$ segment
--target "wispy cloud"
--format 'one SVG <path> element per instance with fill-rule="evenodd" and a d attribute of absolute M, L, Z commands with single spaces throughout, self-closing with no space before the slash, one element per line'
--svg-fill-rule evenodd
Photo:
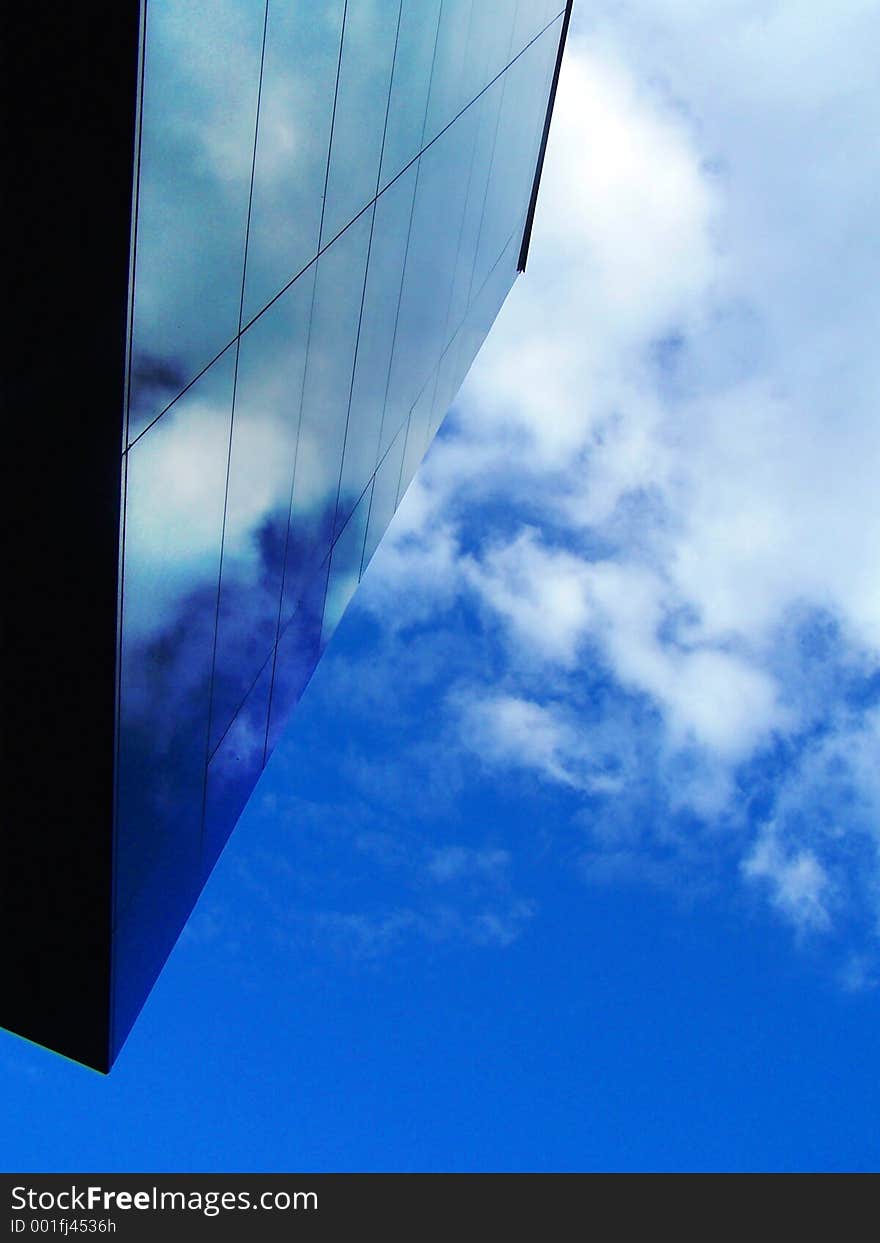
<path fill-rule="evenodd" d="M 814 853 L 808 849 L 785 850 L 774 829 L 771 825 L 762 832 L 741 867 L 748 878 L 768 883 L 773 903 L 799 928 L 825 930 L 830 922 L 827 900 L 828 891 L 830 887 L 828 875 Z"/>
<path fill-rule="evenodd" d="M 308 949 L 318 962 L 327 955 L 361 961 L 379 959 L 413 943 L 502 949 L 515 941 L 536 912 L 535 902 L 522 894 L 512 872 L 510 852 L 493 844 L 490 837 L 478 843 L 448 840 L 440 844 L 420 831 L 408 803 L 388 815 L 390 798 L 382 817 L 367 803 L 309 802 L 291 795 L 283 799 L 271 795 L 271 804 L 252 808 L 264 825 L 263 841 L 241 846 L 235 860 L 236 887 L 243 899 L 233 910 L 212 899 L 210 891 L 183 933 L 194 944 L 222 941 L 232 957 L 246 955 L 249 937 L 261 927 L 275 942 Z M 259 910 L 259 920 L 248 919 L 249 902 Z M 296 843 L 295 857 L 290 850 L 292 836 Z M 284 764 L 283 751 L 276 762 Z"/>
<path fill-rule="evenodd" d="M 514 290 L 439 442 L 409 492 L 359 600 L 380 626 L 387 652 L 397 654 L 414 631 L 458 635 L 458 655 L 435 640 L 433 676 L 450 682 L 442 736 L 495 770 L 520 771 L 583 801 L 577 821 L 590 842 L 580 866 L 593 882 L 640 875 L 646 883 L 693 884 L 719 876 L 765 898 L 800 934 L 837 936 L 869 979 L 880 912 L 876 704 L 880 695 L 880 514 L 874 497 L 880 454 L 879 365 L 869 337 L 880 298 L 872 207 L 880 157 L 856 137 L 880 119 L 880 91 L 865 48 L 880 35 L 876 9 L 853 1 L 834 14 L 766 13 L 732 0 L 707 15 L 667 0 L 649 14 L 600 4 L 579 17 L 563 74 L 527 278 Z"/>

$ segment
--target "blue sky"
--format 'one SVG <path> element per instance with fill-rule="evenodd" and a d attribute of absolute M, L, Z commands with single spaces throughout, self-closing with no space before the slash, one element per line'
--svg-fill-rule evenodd
<path fill-rule="evenodd" d="M 526 279 L 518 283 L 440 438 L 408 495 L 110 1078 L 104 1079 L 0 1033 L 0 1071 L 7 1108 L 2 1169 L 868 1169 L 877 1167 L 878 863 L 880 668 L 877 370 L 876 144 L 876 8 L 853 0 L 834 9 L 720 0 L 704 16 L 685 0 L 583 6 L 573 25 Z"/>

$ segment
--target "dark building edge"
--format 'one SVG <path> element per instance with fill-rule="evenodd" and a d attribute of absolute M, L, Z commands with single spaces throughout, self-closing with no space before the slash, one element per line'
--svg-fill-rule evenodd
<path fill-rule="evenodd" d="M 562 62 L 564 53 L 573 5 L 573 0 L 567 0 L 566 8 L 563 18 L 557 55 L 546 112 L 534 179 L 525 222 L 522 242 L 517 264 L 517 273 L 525 272 L 539 190 Z"/>
<path fill-rule="evenodd" d="M 120 477 L 140 0 L 86 0 L 73 6 L 44 3 L 8 7 L 0 26 L 4 101 L 3 132 L 8 284 L 4 399 L 3 753 L 7 778 L 0 843 L 0 1021 L 7 1029 L 100 1071 L 109 1069 L 111 869 L 115 676 Z"/>

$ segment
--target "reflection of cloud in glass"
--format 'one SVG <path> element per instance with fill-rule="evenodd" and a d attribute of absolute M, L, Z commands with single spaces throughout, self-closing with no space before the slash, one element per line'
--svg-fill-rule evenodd
<path fill-rule="evenodd" d="M 330 139 L 344 5 L 341 0 L 329 0 L 321 4 L 269 4 L 254 176 L 244 306 L 246 322 L 316 255 L 318 248 L 328 144 Z"/>
<path fill-rule="evenodd" d="M 143 103 L 138 186 L 133 355 L 171 359 L 189 380 L 233 339 L 237 329 L 263 25 L 263 5 L 242 0 L 182 0 L 152 0 L 147 9 Z M 133 410 L 130 431 L 135 435 L 156 410 L 145 409 Z"/>
<path fill-rule="evenodd" d="M 171 945 L 349 599 L 513 279 L 560 23 L 522 52 L 509 74 L 481 94 L 496 60 L 512 59 L 513 2 L 487 44 L 473 43 L 471 4 L 418 5 L 411 0 L 339 0 L 318 6 L 224 0 L 222 4 L 155 0 L 148 11 L 125 500 L 115 898 L 118 963 L 128 976 L 116 1019 L 121 1037 Z M 390 160 L 413 157 L 467 104 L 461 116 L 383 193 L 383 144 Z M 422 55 L 423 74 L 405 56 Z"/>

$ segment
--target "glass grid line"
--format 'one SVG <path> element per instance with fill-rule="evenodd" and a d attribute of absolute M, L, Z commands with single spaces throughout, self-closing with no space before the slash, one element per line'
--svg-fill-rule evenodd
<path fill-rule="evenodd" d="M 375 196 L 372 202 L 372 211 L 362 287 L 357 329 L 352 361 L 345 429 L 344 431 L 334 511 L 332 534 L 336 532 L 336 528 L 351 412 L 351 407 L 356 376 L 364 307 L 368 282 L 376 213 L 388 122 L 397 56 L 403 0 L 399 0 L 398 13 L 391 72 L 389 80 L 382 139 L 378 161 Z"/>
<path fill-rule="evenodd" d="M 311 260 L 300 269 L 241 329 L 239 336 L 246 332 L 320 257 L 397 181 L 477 102 L 529 49 L 537 41 L 563 16 L 564 9 L 551 19 L 469 102 L 386 183 L 375 197 L 364 205 L 347 224 L 316 253 Z M 136 445 L 176 403 L 209 369 L 235 341 L 237 337 L 229 342 L 168 402 L 123 450 L 125 454 Z"/>
<path fill-rule="evenodd" d="M 461 256 L 461 247 L 474 168 L 479 137 L 479 124 L 475 131 L 472 143 L 467 182 L 464 191 L 461 220 L 459 226 L 456 248 L 456 260 L 452 275 L 443 332 L 441 339 L 448 342 L 441 355 L 441 361 L 445 356 L 455 334 L 449 335 L 449 323 L 452 307 L 452 298 L 455 286 L 455 276 Z M 411 427 L 412 409 L 409 414 L 395 497 L 395 512 L 400 500 L 400 492 Z M 468 30 L 468 44 L 473 30 L 474 8 L 473 2 L 469 11 Z M 434 399 L 439 379 L 440 368 L 439 363 L 433 374 L 434 382 Z M 426 425 L 426 441 L 420 452 L 419 462 L 427 449 L 428 429 Z M 506 54 L 509 56 L 515 21 L 511 25 L 511 33 Z M 470 297 L 466 305 L 465 316 L 470 306 Z"/>
<path fill-rule="evenodd" d="M 488 172 L 483 194 L 483 199 L 474 253 L 474 266 L 471 271 L 468 296 L 470 303 L 471 293 L 485 220 L 486 205 L 488 200 L 488 193 L 495 161 L 498 134 L 500 129 L 508 80 L 506 76 L 502 86 L 502 90 L 495 122 Z M 516 20 L 522 0 L 518 0 L 508 51 L 509 57 Z"/>
<path fill-rule="evenodd" d="M 275 644 L 272 650 L 273 665 L 269 690 L 262 763 L 265 764 L 275 676 L 275 661 L 281 625 L 289 548 L 296 476 L 302 427 L 303 407 L 308 376 L 311 341 L 317 285 L 317 261 L 323 251 L 319 249 L 319 253 L 303 271 L 315 264 L 315 269 L 311 297 L 300 391 L 297 427 L 292 466 L 284 547 L 281 565 L 281 579 L 279 591 Z M 341 25 L 333 108 L 327 154 L 318 237 L 322 235 L 332 155 L 334 130 L 343 52 L 348 1 L 345 0 Z M 251 324 L 279 298 L 279 294 L 256 316 L 251 320 Z M 359 213 L 349 224 L 347 228 L 363 213 Z M 291 281 L 284 289 L 288 288 L 295 282 Z M 207 764 L 205 778 L 207 786 Z"/>
<path fill-rule="evenodd" d="M 199 854 L 201 867 L 204 868 L 208 770 L 213 753 L 211 747 L 216 668 L 216 656 L 222 581 L 223 541 L 221 537 L 221 556 L 217 587 L 210 687 L 210 703 L 207 726 L 202 786 L 202 799 Z M 323 224 L 336 114 L 348 2 L 345 0 L 340 31 L 333 104 L 323 187 L 319 237 Z M 233 385 L 233 417 L 234 422 L 235 395 L 241 339 L 249 239 L 249 229 L 259 129 L 259 94 L 255 129 L 249 207 L 241 290 L 235 373 Z M 299 418 L 291 479 L 291 506 L 302 417 L 302 406 L 306 380 L 307 366 L 303 372 L 299 406 Z M 226 515 L 232 445 L 232 425 L 231 421 L 228 451 L 226 493 L 224 501 L 223 533 L 225 537 Z M 306 358 L 308 358 L 315 299 L 315 285 L 313 285 L 306 344 Z M 287 548 L 286 538 L 279 595 L 279 621 L 282 607 Z M 260 75 L 260 89 L 264 64 L 266 31 L 270 0 L 266 0 L 265 20 Z M 223 736 L 228 732 L 228 725 Z"/>
<path fill-rule="evenodd" d="M 405 286 L 413 222 L 418 194 L 419 180 L 422 166 L 420 153 L 415 175 L 400 282 L 398 293 L 383 403 L 376 445 L 376 453 L 377 459 L 381 448 L 397 340 L 401 303 Z M 436 58 L 445 0 L 441 0 L 432 56 L 432 61 L 425 101 L 425 111 L 423 117 L 420 144 L 422 151 L 427 150 L 424 140 L 436 64 Z M 370 522 L 375 492 L 374 488 L 369 500 L 365 529 L 365 541 Z M 359 577 L 363 571 L 363 549 Z M 389 449 L 396 439 L 396 432 L 389 445 Z M 373 481 L 377 472 L 373 472 Z"/>
<path fill-rule="evenodd" d="M 205 750 L 204 773 L 207 771 L 214 706 L 214 692 L 222 578 L 228 510 L 229 488 L 241 341 L 241 326 L 243 314 L 254 183 L 265 58 L 266 38 L 270 0 L 265 0 L 261 49 L 248 201 L 245 229 L 236 349 L 233 373 L 232 396 L 228 431 L 223 513 L 221 530 L 213 629 Z M 201 860 L 204 850 L 205 804 L 207 782 L 203 777 L 200 825 L 199 855 Z"/>
<path fill-rule="evenodd" d="M 347 519 L 334 535 L 326 553 L 316 570 L 315 578 L 330 560 L 334 547 L 344 532 L 350 519 L 370 488 L 405 424 L 410 420 L 412 412 L 432 380 L 436 382 L 441 367 L 459 332 L 466 322 L 474 303 L 475 298 L 469 305 L 431 372 L 423 384 L 411 408 L 401 421 L 370 477 L 364 486 Z M 208 763 L 214 758 L 250 694 L 269 662 L 274 657 L 281 639 L 288 629 L 298 618 L 298 607 L 310 584 L 310 580 L 303 586 L 301 598 L 297 600 L 290 618 L 280 626 L 276 640 L 231 716 L 229 721 L 211 752 Z M 477 300 L 486 287 L 507 251 L 517 230 L 515 225 L 476 295 Z M 362 553 L 360 576 L 365 572 Z M 268 752 L 264 756 L 263 765 L 268 759 Z"/>

